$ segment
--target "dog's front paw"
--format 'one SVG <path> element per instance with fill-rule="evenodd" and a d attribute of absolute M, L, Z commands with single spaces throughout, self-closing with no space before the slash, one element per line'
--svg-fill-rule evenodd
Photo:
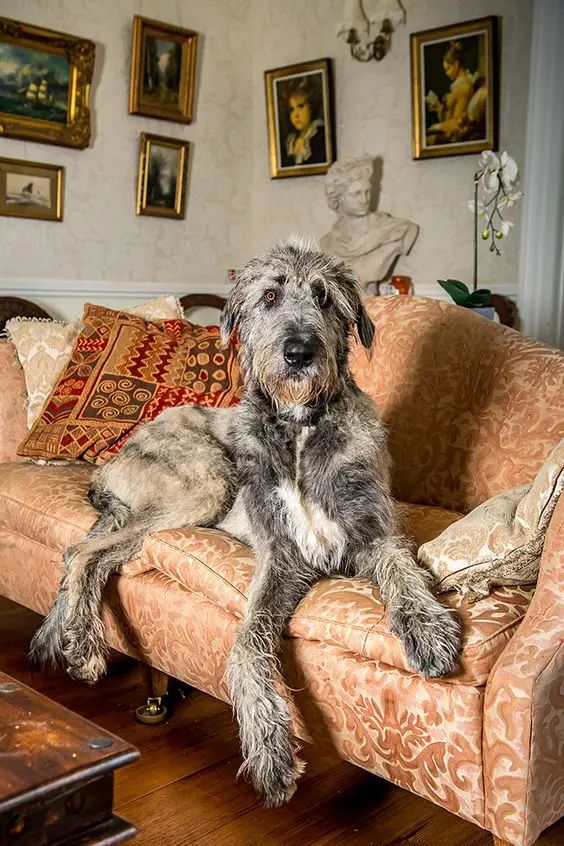
<path fill-rule="evenodd" d="M 53 606 L 32 638 L 28 654 L 28 658 L 31 663 L 43 667 L 49 666 L 56 667 L 63 663 L 63 634 L 67 610 L 67 600 L 64 592 L 59 592 Z"/>
<path fill-rule="evenodd" d="M 265 746 L 243 765 L 242 770 L 250 775 L 254 788 L 262 799 L 266 807 L 277 807 L 289 801 L 297 789 L 297 782 L 305 768 L 305 763 L 298 758 L 294 745 L 288 737 L 277 736 L 272 738 L 272 745 Z"/>
<path fill-rule="evenodd" d="M 428 677 L 440 677 L 454 670 L 460 650 L 461 642 L 460 626 L 452 612 L 434 599 L 424 608 L 416 608 L 408 604 L 392 611 L 390 628 L 403 642 L 408 662 L 413 669 Z"/>
<path fill-rule="evenodd" d="M 90 685 L 95 684 L 106 672 L 106 661 L 95 656 L 87 660 L 76 661 L 70 662 L 67 658 L 67 672 L 73 679 L 84 682 Z"/>
<path fill-rule="evenodd" d="M 73 679 L 85 682 L 92 685 L 104 675 L 107 669 L 106 660 L 104 652 L 97 651 L 91 641 L 77 637 L 71 632 L 67 632 L 62 652 L 68 673 Z"/>

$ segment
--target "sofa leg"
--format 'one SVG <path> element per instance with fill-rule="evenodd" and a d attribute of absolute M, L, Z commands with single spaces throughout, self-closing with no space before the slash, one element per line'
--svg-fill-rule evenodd
<path fill-rule="evenodd" d="M 161 671 L 144 664 L 143 666 L 146 678 L 149 694 L 145 704 L 140 706 L 135 709 L 135 715 L 137 720 L 142 723 L 148 725 L 156 725 L 165 721 L 170 716 L 170 708 L 168 703 L 169 685 L 169 676 Z"/>
<path fill-rule="evenodd" d="M 503 840 L 499 838 L 494 835 L 493 838 L 493 846 L 511 846 L 508 841 Z"/>

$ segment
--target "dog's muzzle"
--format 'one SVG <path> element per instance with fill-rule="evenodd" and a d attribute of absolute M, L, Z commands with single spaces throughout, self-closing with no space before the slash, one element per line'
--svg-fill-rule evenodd
<path fill-rule="evenodd" d="M 315 354 L 315 344 L 313 338 L 309 337 L 294 337 L 286 339 L 283 349 L 283 354 L 285 362 L 294 370 L 298 371 L 305 368 L 313 361 Z"/>

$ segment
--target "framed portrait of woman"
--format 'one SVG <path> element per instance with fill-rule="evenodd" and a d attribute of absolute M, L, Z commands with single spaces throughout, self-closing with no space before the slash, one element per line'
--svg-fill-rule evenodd
<path fill-rule="evenodd" d="M 331 60 L 325 58 L 266 71 L 265 78 L 267 113 L 269 165 L 271 178 L 278 178 L 324 174 L 336 158 L 335 144 Z"/>
<path fill-rule="evenodd" d="M 485 18 L 411 34 L 411 62 L 413 129 L 412 143 L 414 159 L 470 154 L 497 148 L 499 53 L 497 17 L 491 16 Z"/>

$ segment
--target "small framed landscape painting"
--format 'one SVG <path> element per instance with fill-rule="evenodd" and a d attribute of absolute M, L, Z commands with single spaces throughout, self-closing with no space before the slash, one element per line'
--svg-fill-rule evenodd
<path fill-rule="evenodd" d="M 0 158 L 0 215 L 7 216 L 28 218 L 60 222 L 63 218 L 63 178 L 64 170 L 62 166 L 5 158 Z"/>
<path fill-rule="evenodd" d="M 189 143 L 185 141 L 158 135 L 141 133 L 136 214 L 181 219 L 185 217 L 187 175 Z"/>
<path fill-rule="evenodd" d="M 413 159 L 468 154 L 497 148 L 498 106 L 498 35 L 497 18 L 493 16 L 463 23 L 411 34 L 412 107 L 413 113 Z"/>
<path fill-rule="evenodd" d="M 197 47 L 197 32 L 140 17 L 134 16 L 133 31 L 129 113 L 186 123 L 192 121 Z"/>
<path fill-rule="evenodd" d="M 324 174 L 335 159 L 331 65 L 331 59 L 322 59 L 266 71 L 265 78 L 267 109 L 269 164 L 271 178 L 302 176 Z"/>
<path fill-rule="evenodd" d="M 91 135 L 89 97 L 94 65 L 95 45 L 89 40 L 0 17 L 0 134 L 4 137 L 11 137 L 78 148 L 87 148 Z"/>

